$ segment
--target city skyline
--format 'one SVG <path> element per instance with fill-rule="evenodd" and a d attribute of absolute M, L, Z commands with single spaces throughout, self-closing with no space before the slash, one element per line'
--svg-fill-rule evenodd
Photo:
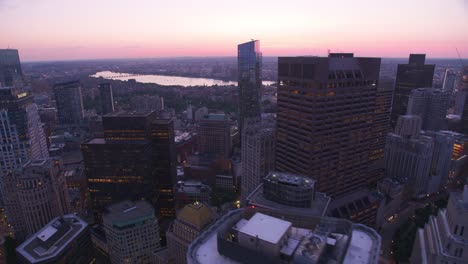
<path fill-rule="evenodd" d="M 351 1 L 330 1 L 324 2 L 298 1 L 293 5 L 285 6 L 279 2 L 272 3 L 263 1 L 249 2 L 243 0 L 229 3 L 207 0 L 184 4 L 184 8 L 179 8 L 181 3 L 142 1 L 136 5 L 126 1 L 100 1 L 96 3 L 83 1 L 78 4 L 54 0 L 43 0 L 30 3 L 22 0 L 0 0 L 0 23 L 6 25 L 14 23 L 15 27 L 3 27 L 1 33 L 0 47 L 20 49 L 22 61 L 93 59 L 174 57 L 185 56 L 236 56 L 235 45 L 241 40 L 258 39 L 262 40 L 262 50 L 265 56 L 326 55 L 327 51 L 338 52 L 352 51 L 358 56 L 405 57 L 409 53 L 427 53 L 429 58 L 457 57 L 456 47 L 462 57 L 468 57 L 468 36 L 462 32 L 468 32 L 468 1 L 463 0 L 443 1 L 405 1 L 378 3 L 369 0 Z"/>

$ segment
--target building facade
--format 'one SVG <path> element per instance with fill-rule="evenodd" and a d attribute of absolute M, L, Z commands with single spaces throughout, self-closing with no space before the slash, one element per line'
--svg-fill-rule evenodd
<path fill-rule="evenodd" d="M 100 216 L 104 208 L 110 204 L 124 200 L 134 201 L 143 199 L 149 202 L 155 207 L 158 217 L 171 217 L 175 214 L 173 192 L 176 172 L 174 138 L 174 133 L 172 120 L 158 120 L 155 112 L 138 113 L 132 112 L 114 112 L 103 117 L 104 138 L 94 138 L 81 145 L 85 164 L 85 173 L 87 177 L 95 218 L 100 223 Z"/>
<path fill-rule="evenodd" d="M 253 40 L 242 44 L 238 44 L 238 84 L 239 90 L 238 105 L 239 109 L 238 114 L 238 123 L 241 135 L 242 133 L 242 129 L 244 125 L 244 120 L 247 118 L 259 118 L 261 113 L 260 101 L 261 97 L 262 79 L 261 75 L 262 63 L 262 54 L 260 50 L 260 40 Z"/>
<path fill-rule="evenodd" d="M 0 87 L 6 87 L 17 86 L 22 84 L 24 78 L 20 61 L 18 50 L 14 49 L 0 49 Z"/>
<path fill-rule="evenodd" d="M 260 119 L 254 118 L 248 118 L 244 123 L 245 126 L 243 131 L 241 143 L 241 202 L 244 203 L 248 195 L 261 183 L 263 178 L 272 170 L 274 169 L 275 155 L 275 144 L 276 146 L 275 131 L 276 121 L 271 118 L 264 118 Z"/>
<path fill-rule="evenodd" d="M 145 201 L 129 202 L 131 201 L 124 201 L 119 203 L 109 206 L 103 216 L 103 223 L 106 236 L 106 241 L 111 263 L 115 264 L 124 263 L 151 263 L 152 253 L 160 247 L 159 227 L 153 206 Z"/>
<path fill-rule="evenodd" d="M 446 92 L 437 89 L 429 88 L 418 88 L 412 90 L 409 98 L 407 112 L 408 115 L 417 115 L 421 117 L 422 123 L 422 129 L 425 130 L 436 131 L 446 129 L 447 125 L 447 121 L 446 117 L 449 106 L 450 94 Z"/>
<path fill-rule="evenodd" d="M 464 190 L 460 192 L 451 193 L 449 201 L 446 209 L 440 209 L 436 217 L 431 215 L 424 228 L 417 231 L 412 253 L 410 260 L 411 263 L 438 264 L 450 264 L 455 263 L 460 264 L 464 264 L 468 263 L 468 224 L 466 220 L 468 217 L 468 186 L 465 185 Z"/>
<path fill-rule="evenodd" d="M 450 70 L 448 69 L 446 69 L 444 75 L 444 77 L 442 87 L 442 91 L 449 93 L 451 96 L 455 91 L 455 86 L 456 74 Z"/>
<path fill-rule="evenodd" d="M 405 115 L 407 112 L 408 100 L 412 90 L 417 88 L 432 87 L 435 65 L 433 64 L 425 64 L 425 54 L 410 54 L 409 60 L 409 64 L 398 64 L 395 87 L 392 105 L 391 120 L 392 128 L 396 125 L 397 120 L 400 115 Z"/>
<path fill-rule="evenodd" d="M 198 135 L 197 137 L 198 141 L 198 149 L 200 153 L 213 155 L 215 157 L 227 158 L 230 157 L 231 151 L 231 124 L 229 118 L 226 114 L 208 114 L 199 120 Z"/>
<path fill-rule="evenodd" d="M 59 160 L 45 159 L 41 160 L 32 160 L 25 164 L 22 169 L 12 173 L 8 173 L 5 178 L 4 198 L 8 221 L 12 225 L 17 239 L 21 241 L 30 235 L 36 232 L 54 218 L 65 214 L 69 212 L 69 197 L 62 164 Z"/>
<path fill-rule="evenodd" d="M 340 196 L 383 178 L 383 139 L 386 128 L 375 129 L 383 123 L 373 121 L 381 118 L 380 108 L 385 107 L 380 100 L 378 83 L 380 64 L 380 58 L 357 58 L 350 54 L 331 54 L 327 57 L 280 57 L 278 63 L 278 106 L 276 138 L 276 171 L 305 175 L 316 180 L 317 190 L 332 196 Z"/>
<path fill-rule="evenodd" d="M 84 111 L 82 95 L 82 84 L 78 81 L 72 81 L 63 83 L 55 84 L 53 88 L 56 102 L 58 119 L 59 124 L 63 126 L 79 126 L 83 124 Z"/>
<path fill-rule="evenodd" d="M 110 113 L 114 111 L 114 103 L 112 85 L 109 83 L 103 83 L 98 85 L 100 95 L 101 113 L 103 115 Z"/>

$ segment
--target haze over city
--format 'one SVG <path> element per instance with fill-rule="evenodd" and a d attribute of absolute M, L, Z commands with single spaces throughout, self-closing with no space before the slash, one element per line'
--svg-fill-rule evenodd
<path fill-rule="evenodd" d="M 468 0 L 440 1 L 436 0 L 394 1 L 375 1 L 369 0 L 347 1 L 314 1 L 300 0 L 287 3 L 283 1 L 217 1 L 213 0 L 191 1 L 158 1 L 144 0 L 140 1 L 110 0 L 98 1 L 84 0 L 79 2 L 54 0 L 27 1 L 23 0 L 0 0 L 0 25 L 4 25 L 1 30 L 0 47 L 20 49 L 22 61 L 163 57 L 186 56 L 235 56 L 237 51 L 233 48 L 240 40 L 261 39 L 263 56 L 306 55 L 325 55 L 327 51 L 338 52 L 352 51 L 360 56 L 406 57 L 408 53 L 421 52 L 432 58 L 457 58 L 456 47 L 463 58 L 468 56 Z"/>

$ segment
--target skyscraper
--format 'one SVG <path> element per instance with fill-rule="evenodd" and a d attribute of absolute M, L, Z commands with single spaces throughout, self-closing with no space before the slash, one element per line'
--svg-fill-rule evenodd
<path fill-rule="evenodd" d="M 103 84 L 99 84 L 100 100 L 101 106 L 101 114 L 104 115 L 110 113 L 114 111 L 114 105 L 113 92 L 112 87 L 110 83 L 101 83 Z"/>
<path fill-rule="evenodd" d="M 432 87 L 435 64 L 425 64 L 425 54 L 410 54 L 409 60 L 409 64 L 398 64 L 395 87 L 393 97 L 393 101 L 391 118 L 392 128 L 396 125 L 397 120 L 400 115 L 405 115 L 407 111 L 409 95 L 413 89 L 418 88 Z"/>
<path fill-rule="evenodd" d="M 418 88 L 411 91 L 411 93 L 409 97 L 407 113 L 409 115 L 417 115 L 421 117 L 422 123 L 422 129 L 425 130 L 436 131 L 446 129 L 447 125 L 446 117 L 449 106 L 450 94 L 446 92 L 437 89 L 429 88 Z"/>
<path fill-rule="evenodd" d="M 468 65 L 463 68 L 461 81 L 460 83 L 459 92 L 463 99 L 461 100 L 463 103 L 463 107 L 461 119 L 462 130 L 461 132 L 468 135 L 468 85 Z"/>
<path fill-rule="evenodd" d="M 37 105 L 32 102 L 33 98 L 29 93 L 17 88 L 7 88 L 0 88 L 0 138 L 1 142 L 0 155 L 0 190 L 3 197 L 4 189 L 4 179 L 5 175 L 18 169 L 30 159 L 38 159 L 49 158 L 48 149 L 46 139 L 41 124 Z"/>
<path fill-rule="evenodd" d="M 380 58 L 357 58 L 350 54 L 332 54 L 327 57 L 280 57 L 278 63 L 278 110 L 276 138 L 276 171 L 305 175 L 315 179 L 318 191 L 334 196 L 342 195 L 374 182 L 382 177 L 383 143 L 377 140 L 383 141 L 385 134 L 387 122 L 383 123 L 384 129 L 375 129 L 383 124 L 376 119 L 381 120 L 380 111 L 387 112 L 384 101 L 379 101 L 380 92 L 378 83 L 380 66 Z"/>
<path fill-rule="evenodd" d="M 95 138 L 85 143 L 81 147 L 84 156 L 85 170 L 88 181 L 95 217 L 99 221 L 104 208 L 110 204 L 124 200 L 146 200 L 156 208 L 157 216 L 174 216 L 173 186 L 175 179 L 175 160 L 173 124 L 172 120 L 157 120 L 155 112 L 140 113 L 126 112 L 113 112 L 103 117 L 104 138 Z"/>
<path fill-rule="evenodd" d="M 270 171 L 274 169 L 275 155 L 275 133 L 276 121 L 272 118 L 264 118 L 260 119 L 256 118 L 248 118 L 244 123 L 243 136 L 242 134 L 241 147 L 241 202 L 244 203 L 247 197 L 257 186 L 261 184 L 262 180 Z"/>
<path fill-rule="evenodd" d="M 242 129 L 245 118 L 256 118 L 260 117 L 261 111 L 260 105 L 262 82 L 261 74 L 262 60 L 262 54 L 260 50 L 260 40 L 254 40 L 238 45 L 238 82 L 239 90 L 238 105 L 239 109 L 238 116 L 238 122 L 242 136 Z"/>
<path fill-rule="evenodd" d="M 0 87 L 21 86 L 23 79 L 23 74 L 19 56 L 18 50 L 14 49 L 0 49 Z"/>
<path fill-rule="evenodd" d="M 454 139 L 446 134 L 432 131 L 423 133 L 419 130 L 420 117 L 416 116 L 406 115 L 399 118 L 397 124 L 397 128 L 394 133 L 389 133 L 387 137 L 385 155 L 385 164 L 388 177 L 397 179 L 402 182 L 407 184 L 413 196 L 421 196 L 436 192 L 446 184 L 450 168 Z"/>
<path fill-rule="evenodd" d="M 93 258 L 93 252 L 89 225 L 80 218 L 73 214 L 61 216 L 54 219 L 16 248 L 18 263 L 25 264 L 67 263 L 90 263 Z"/>
<path fill-rule="evenodd" d="M 158 223 L 153 206 L 145 201 L 129 202 L 131 201 L 123 201 L 108 207 L 103 217 L 103 222 L 110 259 L 112 264 L 129 263 L 151 263 L 152 253 L 160 247 L 160 240 Z"/>
<path fill-rule="evenodd" d="M 44 159 L 41 160 L 32 160 L 25 164 L 22 169 L 12 173 L 8 173 L 4 178 L 5 183 L 4 194 L 4 198 L 7 216 L 9 222 L 13 227 L 16 239 L 21 240 L 36 232 L 54 218 L 68 213 L 69 202 L 68 191 L 62 166 L 60 160 Z"/>
<path fill-rule="evenodd" d="M 430 215 L 429 219 L 424 228 L 419 228 L 416 234 L 416 238 L 414 242 L 413 250 L 410 259 L 410 263 L 423 263 L 427 264 L 446 263 L 468 264 L 468 227 L 466 219 L 468 219 L 468 186 L 465 184 L 464 191 L 451 193 L 446 209 L 440 209 L 437 216 Z"/>
<path fill-rule="evenodd" d="M 455 85 L 456 74 L 447 68 L 445 71 L 444 76 L 442 87 L 442 91 L 449 93 L 451 95 L 454 93 Z"/>
<path fill-rule="evenodd" d="M 229 118 L 226 114 L 215 114 L 211 113 L 206 115 L 201 118 L 199 122 L 198 133 L 198 149 L 200 153 L 213 155 L 215 157 L 226 158 L 230 157 L 231 151 L 231 126 Z"/>
<path fill-rule="evenodd" d="M 60 125 L 67 126 L 77 126 L 82 125 L 84 112 L 83 111 L 83 104 L 81 88 L 81 83 L 78 81 L 72 81 L 70 82 L 60 83 L 53 86 L 58 113 L 58 121 Z"/>

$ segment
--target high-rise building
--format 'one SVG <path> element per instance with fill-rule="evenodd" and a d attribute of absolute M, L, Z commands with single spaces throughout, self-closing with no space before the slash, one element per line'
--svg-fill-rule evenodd
<path fill-rule="evenodd" d="M 260 50 L 260 40 L 253 40 L 242 44 L 238 44 L 238 84 L 239 88 L 238 105 L 239 109 L 238 114 L 238 123 L 241 135 L 242 135 L 242 129 L 245 118 L 259 118 L 261 113 L 260 101 L 261 97 L 262 79 L 261 75 L 262 61 L 262 54 Z"/>
<path fill-rule="evenodd" d="M 77 126 L 82 125 L 83 121 L 84 112 L 81 87 L 81 83 L 78 81 L 72 81 L 63 83 L 55 84 L 53 88 L 55 96 L 56 104 L 58 113 L 58 121 L 60 125 L 67 126 Z"/>
<path fill-rule="evenodd" d="M 186 258 L 188 248 L 191 242 L 199 236 L 203 230 L 207 228 L 214 218 L 214 212 L 208 207 L 201 203 L 197 202 L 192 204 L 187 205 L 179 212 L 177 217 L 166 234 L 167 240 L 167 246 L 169 253 L 169 258 L 173 260 L 173 263 L 182 264 L 187 263 Z"/>
<path fill-rule="evenodd" d="M 388 133 L 385 154 L 385 164 L 388 177 L 397 179 L 403 183 L 407 183 L 411 190 L 412 196 L 422 196 L 427 194 L 436 192 L 447 183 L 454 143 L 454 139 L 448 135 L 443 133 L 430 131 L 424 133 L 408 127 L 420 127 L 416 123 L 421 121 L 419 116 L 405 115 L 407 116 L 400 116 L 395 133 Z"/>
<path fill-rule="evenodd" d="M 29 235 L 33 234 L 54 218 L 68 213 L 69 204 L 68 191 L 61 161 L 49 159 L 43 159 L 41 160 L 32 160 L 25 164 L 22 169 L 12 173 L 8 173 L 4 178 L 4 199 L 8 222 L 12 225 L 17 239 L 21 241 Z"/>
<path fill-rule="evenodd" d="M 14 49 L 0 49 L 0 87 L 22 86 L 23 74 L 19 56 L 18 50 Z"/>
<path fill-rule="evenodd" d="M 453 94 L 455 90 L 455 86 L 456 74 L 452 71 L 447 68 L 445 71 L 444 76 L 442 87 L 442 91 L 449 93 L 451 95 Z"/>
<path fill-rule="evenodd" d="M 275 131 L 276 121 L 271 118 L 264 118 L 260 119 L 256 118 L 250 118 L 245 120 L 241 144 L 241 202 L 244 203 L 248 195 L 261 184 L 262 180 L 270 171 L 274 169 L 275 155 Z"/>
<path fill-rule="evenodd" d="M 107 244 L 108 252 L 112 264 L 127 263 L 151 263 L 152 253 L 160 247 L 160 240 L 158 223 L 153 206 L 145 201 L 129 202 L 131 201 L 125 201 L 109 206 L 103 216 L 103 221 Z"/>
<path fill-rule="evenodd" d="M 380 58 L 358 58 L 350 54 L 331 54 L 327 57 L 280 57 L 278 63 L 278 106 L 276 138 L 276 171 L 305 175 L 316 180 L 317 190 L 332 196 L 342 195 L 377 181 L 383 177 L 383 140 L 388 123 L 382 121 L 382 113 L 386 113 L 388 100 L 379 96 L 389 96 L 380 90 L 378 83 L 380 64 Z"/>
<path fill-rule="evenodd" d="M 437 89 L 429 88 L 418 88 L 412 90 L 409 98 L 407 112 L 408 115 L 417 115 L 421 117 L 422 123 L 422 129 L 425 130 L 436 131 L 446 129 L 447 125 L 446 117 L 449 106 L 450 94 Z"/>
<path fill-rule="evenodd" d="M 207 229 L 191 243 L 187 253 L 187 264 L 202 264 L 215 263 L 219 264 L 236 263 L 252 264 L 257 263 L 343 263 L 348 264 L 355 263 L 374 264 L 378 263 L 381 242 L 381 238 L 375 230 L 364 225 L 354 224 L 348 220 L 316 216 L 312 216 L 301 225 L 295 224 L 286 217 L 282 218 L 277 218 L 266 213 L 260 212 L 255 208 L 249 207 L 228 212 L 216 221 L 211 227 Z"/>
<path fill-rule="evenodd" d="M 229 118 L 226 114 L 215 114 L 211 113 L 206 115 L 199 120 L 198 135 L 198 149 L 200 153 L 213 155 L 215 157 L 228 158 L 231 153 L 231 126 Z"/>
<path fill-rule="evenodd" d="M 425 54 L 410 54 L 409 60 L 409 64 L 398 64 L 395 87 L 393 98 L 391 117 L 391 121 L 392 127 L 395 127 L 398 117 L 407 113 L 409 95 L 413 89 L 418 88 L 432 87 L 435 64 L 425 64 Z"/>
<path fill-rule="evenodd" d="M 436 217 L 431 215 L 424 228 L 417 231 L 412 253 L 410 259 L 410 263 L 419 263 L 430 264 L 447 263 L 468 264 L 468 224 L 466 220 L 468 219 L 468 186 L 465 184 L 464 191 L 451 193 L 446 209 L 440 209 Z"/>
<path fill-rule="evenodd" d="M 32 102 L 32 96 L 28 93 L 20 89 L 10 88 L 0 88 L 0 137 L 2 140 L 2 148 L 0 148 L 0 159 L 1 163 L 0 170 L 0 175 L 14 170 L 24 164 L 30 159 L 40 159 L 48 157 L 48 149 L 46 139 L 42 128 L 38 111 L 37 105 Z"/>
<path fill-rule="evenodd" d="M 85 164 L 85 171 L 88 181 L 95 217 L 100 221 L 100 216 L 104 208 L 110 204 L 124 200 L 146 200 L 155 206 L 158 217 L 171 217 L 175 214 L 173 192 L 176 174 L 173 120 L 158 120 L 155 112 L 140 113 L 128 112 L 113 112 L 103 117 L 104 138 L 95 138 L 81 145 Z"/>
<path fill-rule="evenodd" d="M 461 97 L 460 101 L 462 101 L 463 108 L 461 111 L 461 132 L 465 134 L 468 134 L 468 86 L 468 66 L 464 66 L 462 73 L 462 76 L 459 89 L 458 88 Z"/>
<path fill-rule="evenodd" d="M 100 99 L 101 107 L 101 114 L 104 115 L 110 113 L 114 111 L 114 103 L 112 85 L 109 83 L 101 83 L 103 84 L 99 84 Z"/>
<path fill-rule="evenodd" d="M 23 264 L 41 264 L 64 263 L 91 263 L 93 256 L 92 241 L 91 243 L 90 229 L 87 223 L 77 216 L 73 214 L 69 214 L 54 219 L 16 248 L 18 263 Z"/>

